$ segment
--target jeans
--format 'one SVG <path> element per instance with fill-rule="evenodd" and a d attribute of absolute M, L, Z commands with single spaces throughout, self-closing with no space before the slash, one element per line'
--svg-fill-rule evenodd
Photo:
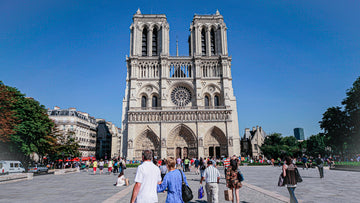
<path fill-rule="evenodd" d="M 323 178 L 324 176 L 323 167 L 322 166 L 318 166 L 318 169 L 320 174 L 320 178 Z"/>
<path fill-rule="evenodd" d="M 288 186 L 287 188 L 289 192 L 290 196 L 290 203 L 298 203 L 297 198 L 296 200 L 295 193 L 294 194 L 296 187 L 294 187 Z"/>
<path fill-rule="evenodd" d="M 219 202 L 218 197 L 218 183 L 206 183 L 207 202 L 210 203 L 217 203 Z"/>

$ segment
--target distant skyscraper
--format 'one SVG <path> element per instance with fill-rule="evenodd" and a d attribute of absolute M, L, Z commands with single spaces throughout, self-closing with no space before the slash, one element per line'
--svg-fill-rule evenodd
<path fill-rule="evenodd" d="M 294 135 L 297 140 L 305 140 L 304 133 L 304 132 L 303 128 L 294 128 Z"/>

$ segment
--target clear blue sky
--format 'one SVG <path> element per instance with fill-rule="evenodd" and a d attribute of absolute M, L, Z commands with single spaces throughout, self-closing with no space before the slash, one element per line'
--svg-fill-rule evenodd
<path fill-rule="evenodd" d="M 228 28 L 229 53 L 232 57 L 232 71 L 234 91 L 237 98 L 240 136 L 244 134 L 244 128 L 260 125 L 267 133 L 278 132 L 286 136 L 293 135 L 293 127 L 303 127 L 306 137 L 320 132 L 319 122 L 328 107 L 339 105 L 346 95 L 346 91 L 360 74 L 360 1 L 288 1 L 265 1 L 261 0 L 235 1 L 109 1 L 92 1 L 82 0 L 74 1 L 0 0 L 0 79 L 7 85 L 16 87 L 28 96 L 33 97 L 47 107 L 52 108 L 56 105 L 62 108 L 74 107 L 97 118 L 102 118 L 114 122 L 117 126 L 121 125 L 121 107 L 125 89 L 126 66 L 125 58 L 129 51 L 130 28 L 132 16 L 139 7 L 144 14 L 166 14 L 170 27 L 170 54 L 175 55 L 176 37 L 178 38 L 180 55 L 188 55 L 187 38 L 189 34 L 189 27 L 194 14 L 214 14 L 217 8 L 223 16 Z"/>

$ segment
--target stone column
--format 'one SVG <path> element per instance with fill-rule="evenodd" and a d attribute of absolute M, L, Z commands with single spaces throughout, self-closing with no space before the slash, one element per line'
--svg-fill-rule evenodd
<path fill-rule="evenodd" d="M 148 46 L 147 54 L 148 56 L 152 56 L 152 42 L 153 30 L 153 26 L 150 26 L 148 31 L 147 38 L 148 36 L 147 48 Z"/>
<path fill-rule="evenodd" d="M 210 56 L 211 51 L 210 50 L 211 43 L 210 39 L 211 41 L 210 36 L 210 27 L 208 27 L 207 26 L 205 35 L 206 47 L 206 55 L 209 56 Z"/>

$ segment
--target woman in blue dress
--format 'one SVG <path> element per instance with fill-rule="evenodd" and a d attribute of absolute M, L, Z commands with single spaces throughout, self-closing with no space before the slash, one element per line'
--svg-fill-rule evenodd
<path fill-rule="evenodd" d="M 181 170 L 177 170 L 175 169 L 176 161 L 173 157 L 168 157 L 166 165 L 167 163 L 168 172 L 165 176 L 162 183 L 157 186 L 157 191 L 158 193 L 162 192 L 167 188 L 168 193 L 166 201 L 166 203 L 183 203 L 182 194 L 182 175 L 186 185 L 188 185 L 188 183 L 184 174 Z"/>

